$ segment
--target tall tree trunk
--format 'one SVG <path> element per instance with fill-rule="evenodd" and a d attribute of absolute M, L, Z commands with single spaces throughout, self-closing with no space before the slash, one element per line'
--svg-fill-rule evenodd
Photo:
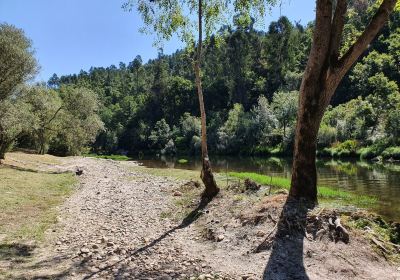
<path fill-rule="evenodd" d="M 315 27 L 313 37 L 313 43 L 301 85 L 296 130 L 291 186 L 289 196 L 298 199 L 304 199 L 313 203 L 317 203 L 317 175 L 315 162 L 318 130 L 324 113 L 338 85 L 344 76 L 384 25 L 388 19 L 390 14 L 393 10 L 397 0 L 384 0 L 364 31 L 356 41 L 343 56 L 339 58 L 340 47 L 344 23 L 344 19 L 347 8 L 347 0 L 337 0 L 334 8 L 331 0 L 317 0 Z"/>
<path fill-rule="evenodd" d="M 194 62 L 194 68 L 197 90 L 199 102 L 201 117 L 201 139 L 202 163 L 201 178 L 205 186 L 205 190 L 203 196 L 210 198 L 214 197 L 219 191 L 219 188 L 218 188 L 212 172 L 211 163 L 208 156 L 207 140 L 206 123 L 206 116 L 203 95 L 201 80 L 201 68 L 202 46 L 202 0 L 198 0 L 198 29 L 199 27 L 198 34 L 199 35 L 198 40 L 196 58 Z"/>

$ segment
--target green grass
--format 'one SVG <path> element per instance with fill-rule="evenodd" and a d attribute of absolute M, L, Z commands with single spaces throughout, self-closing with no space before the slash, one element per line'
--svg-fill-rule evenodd
<path fill-rule="evenodd" d="M 3 166 L 0 169 L 0 189 L 1 193 L 0 200 L 0 234 L 6 237 L 2 242 L 8 242 L 18 240 L 40 240 L 48 226 L 55 222 L 57 213 L 55 207 L 64 201 L 64 199 L 74 190 L 73 186 L 76 182 L 76 178 L 72 173 L 56 174 L 40 173 L 32 171 L 25 171 Z"/>
<path fill-rule="evenodd" d="M 362 206 L 369 205 L 374 203 L 378 200 L 374 197 L 362 195 L 358 195 L 348 192 L 334 189 L 334 188 L 326 186 L 318 186 L 318 197 L 323 200 L 336 200 L 338 203 L 343 202 L 349 204 L 358 206 Z M 246 179 L 248 178 L 258 183 L 258 184 L 267 185 L 279 188 L 290 189 L 290 179 L 279 177 L 273 177 L 255 173 L 247 172 L 228 172 L 229 176 L 241 179 Z"/>
<path fill-rule="evenodd" d="M 126 161 L 131 160 L 131 158 L 127 156 L 123 155 L 105 155 L 91 154 L 87 154 L 83 156 L 90 157 L 106 159 L 110 159 L 118 161 Z"/>
<path fill-rule="evenodd" d="M 179 158 L 178 163 L 183 164 L 189 163 L 188 162 L 188 160 L 186 159 L 180 159 Z"/>

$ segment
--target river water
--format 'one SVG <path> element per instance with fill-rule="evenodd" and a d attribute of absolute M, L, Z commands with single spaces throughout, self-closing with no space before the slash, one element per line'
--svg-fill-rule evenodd
<path fill-rule="evenodd" d="M 370 208 L 387 219 L 400 222 L 400 164 L 380 163 L 375 163 L 367 161 L 320 159 L 317 162 L 318 184 L 331 186 L 338 189 L 345 190 L 359 194 L 375 196 L 378 198 L 378 203 Z M 213 170 L 223 173 L 228 171 L 249 172 L 253 172 L 273 176 L 277 176 L 290 178 L 291 172 L 291 159 L 274 157 L 268 158 L 246 157 L 211 157 Z M 179 164 L 177 158 L 153 157 L 147 157 L 135 160 L 148 167 L 165 168 L 175 168 L 195 170 L 201 170 L 201 163 L 199 158 L 186 158 L 188 162 L 184 164 Z"/>

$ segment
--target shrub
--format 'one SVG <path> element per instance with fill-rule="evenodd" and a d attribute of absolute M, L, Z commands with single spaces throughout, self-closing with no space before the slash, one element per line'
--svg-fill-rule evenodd
<path fill-rule="evenodd" d="M 384 159 L 388 159 L 391 158 L 396 160 L 400 160 L 400 146 L 395 146 L 397 147 L 390 147 L 386 149 L 382 152 L 382 156 Z"/>
<path fill-rule="evenodd" d="M 332 148 L 331 147 L 331 152 L 332 156 L 343 157 L 355 156 L 357 151 L 357 148 L 358 144 L 356 140 L 347 140 L 341 143 L 339 142 L 334 144 Z"/>

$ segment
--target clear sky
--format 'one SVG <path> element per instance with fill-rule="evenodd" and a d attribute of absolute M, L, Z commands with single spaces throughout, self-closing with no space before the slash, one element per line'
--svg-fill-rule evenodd
<path fill-rule="evenodd" d="M 137 55 L 141 55 L 144 62 L 157 56 L 157 50 L 152 44 L 154 38 L 150 35 L 140 34 L 139 29 L 142 25 L 140 16 L 135 12 L 125 12 L 121 7 L 123 0 L 0 0 L 0 22 L 6 22 L 23 29 L 28 37 L 32 39 L 38 61 L 41 66 L 41 70 L 36 80 L 47 80 L 54 73 L 59 75 L 78 73 L 81 69 L 87 70 L 92 66 L 102 66 L 106 67 L 112 64 L 118 66 L 120 61 L 128 64 Z M 300 21 L 303 25 L 314 19 L 315 0 L 284 0 L 281 7 L 273 8 L 272 13 L 267 18 L 266 23 L 275 20 L 281 15 L 285 15 L 292 21 Z M 164 53 L 169 54 L 182 46 L 180 42 L 175 40 L 165 44 Z"/>

